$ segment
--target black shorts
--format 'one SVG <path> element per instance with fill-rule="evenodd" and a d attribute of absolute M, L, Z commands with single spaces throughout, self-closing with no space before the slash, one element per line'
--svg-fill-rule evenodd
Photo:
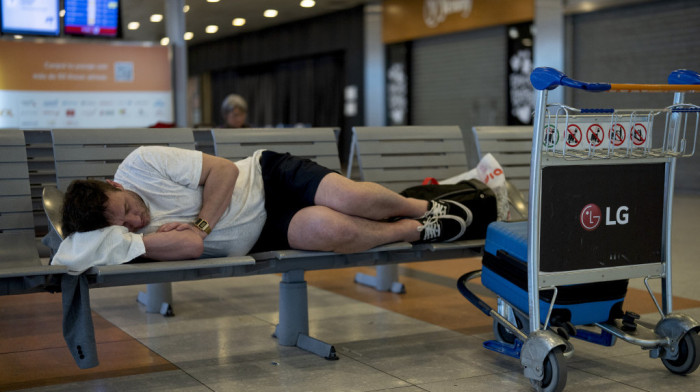
<path fill-rule="evenodd" d="M 287 153 L 282 154 L 271 151 L 264 151 L 260 158 L 265 196 L 265 208 L 268 216 L 260 236 L 250 253 L 290 248 L 287 235 L 289 226 L 293 216 L 300 210 L 306 207 L 314 205 L 314 200 L 319 184 L 325 176 L 333 171 L 310 160 L 293 156 Z"/>

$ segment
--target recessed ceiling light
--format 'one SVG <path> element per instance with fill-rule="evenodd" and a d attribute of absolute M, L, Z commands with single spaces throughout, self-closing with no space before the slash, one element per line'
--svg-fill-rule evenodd
<path fill-rule="evenodd" d="M 194 34 L 191 32 L 187 32 L 185 33 L 184 34 L 184 40 L 191 40 L 193 38 Z"/>
<path fill-rule="evenodd" d="M 235 26 L 241 26 L 245 25 L 246 21 L 246 19 L 244 18 L 234 18 L 232 22 L 232 25 Z"/>
<path fill-rule="evenodd" d="M 190 6 L 188 5 L 184 5 L 183 8 L 183 12 L 186 13 L 190 10 Z"/>
<path fill-rule="evenodd" d="M 310 8 L 315 6 L 315 1 L 313 0 L 303 0 L 300 2 L 300 6 L 306 8 Z"/>
<path fill-rule="evenodd" d="M 150 21 L 156 23 L 161 22 L 163 19 L 163 15 L 161 14 L 154 14 L 150 16 Z"/>
<path fill-rule="evenodd" d="M 169 43 L 169 38 L 167 37 L 165 37 L 160 40 L 160 44 L 163 46 L 167 46 Z"/>
<path fill-rule="evenodd" d="M 205 32 L 211 34 L 215 33 L 218 31 L 219 27 L 216 25 L 209 25 L 205 28 Z"/>
<path fill-rule="evenodd" d="M 135 21 L 133 22 L 129 22 L 127 26 L 128 29 L 131 30 L 135 30 L 139 29 L 140 25 L 140 23 Z"/>
<path fill-rule="evenodd" d="M 216 3 L 220 1 L 221 0 L 207 0 L 207 2 L 214 3 Z"/>
<path fill-rule="evenodd" d="M 263 15 L 266 17 L 271 18 L 273 18 L 277 16 L 278 15 L 278 11 L 274 9 L 269 9 L 265 10 Z"/>

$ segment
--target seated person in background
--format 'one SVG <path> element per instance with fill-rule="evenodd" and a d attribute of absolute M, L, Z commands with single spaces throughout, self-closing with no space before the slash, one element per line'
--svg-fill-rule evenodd
<path fill-rule="evenodd" d="M 248 128 L 247 117 L 248 107 L 246 101 L 242 96 L 235 94 L 230 94 L 223 100 L 221 108 L 221 112 L 223 119 L 223 123 L 222 128 Z"/>
<path fill-rule="evenodd" d="M 236 162 L 195 151 L 168 147 L 148 146 L 136 149 L 120 164 L 113 181 L 79 180 L 73 181 L 65 194 L 62 217 L 64 235 L 95 230 L 112 225 L 124 226 L 131 232 L 142 233 L 147 259 L 166 260 L 223 256 L 239 256 L 254 252 L 288 248 L 346 253 L 359 252 L 384 244 L 400 241 L 416 243 L 457 240 L 472 221 L 471 211 L 459 203 L 448 201 L 428 201 L 404 197 L 375 183 L 353 181 L 309 160 L 265 150 L 256 151 L 252 156 Z"/>

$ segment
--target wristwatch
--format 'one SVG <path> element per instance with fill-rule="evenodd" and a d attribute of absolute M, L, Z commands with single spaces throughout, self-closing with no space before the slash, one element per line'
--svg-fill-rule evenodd
<path fill-rule="evenodd" d="M 194 226 L 203 231 L 207 234 L 210 234 L 212 230 L 208 222 L 202 218 L 198 218 L 193 222 Z"/>

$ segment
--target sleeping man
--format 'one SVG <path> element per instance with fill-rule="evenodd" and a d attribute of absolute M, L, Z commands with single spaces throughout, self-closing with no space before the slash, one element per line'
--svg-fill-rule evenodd
<path fill-rule="evenodd" d="M 196 151 L 168 147 L 149 146 L 136 149 L 120 164 L 113 181 L 75 180 L 65 193 L 62 216 L 63 232 L 66 237 L 75 232 L 88 232 L 112 226 L 125 226 L 129 232 L 143 234 L 145 257 L 156 260 L 170 260 L 243 255 L 253 252 L 288 248 L 346 253 L 359 252 L 384 244 L 400 241 L 415 243 L 454 241 L 462 235 L 472 220 L 472 214 L 467 207 L 453 201 L 428 201 L 404 197 L 375 183 L 353 181 L 309 160 L 265 150 L 256 151 L 251 157 L 235 162 Z"/>

